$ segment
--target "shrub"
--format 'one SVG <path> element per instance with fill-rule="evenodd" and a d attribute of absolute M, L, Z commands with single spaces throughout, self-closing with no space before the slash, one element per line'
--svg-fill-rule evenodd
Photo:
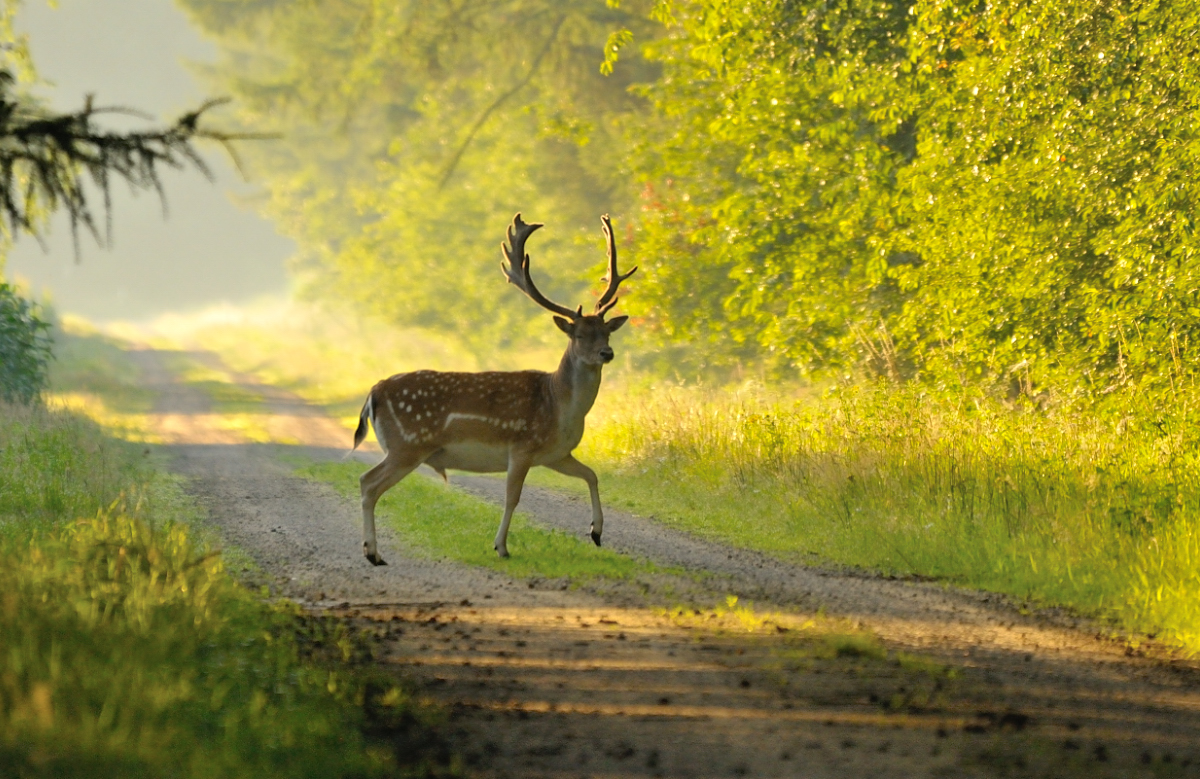
<path fill-rule="evenodd" d="M 48 322 L 42 319 L 37 306 L 19 295 L 11 285 L 0 281 L 0 398 L 10 402 L 29 404 L 37 401 L 46 385 L 48 365 L 51 358 L 51 339 Z"/>

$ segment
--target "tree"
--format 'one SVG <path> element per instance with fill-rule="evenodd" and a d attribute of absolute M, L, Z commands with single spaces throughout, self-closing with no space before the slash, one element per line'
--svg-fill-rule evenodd
<path fill-rule="evenodd" d="M 801 2 L 711 0 L 680 5 L 671 37 L 653 48 L 665 71 L 661 80 L 644 89 L 657 109 L 645 139 L 633 149 L 644 202 L 638 250 L 647 270 L 638 308 L 669 337 L 702 346 L 698 354 L 710 363 L 751 362 L 791 373 L 836 368 L 858 362 L 857 337 L 898 305 L 887 278 L 888 263 L 898 261 L 889 251 L 889 236 L 896 226 L 895 178 L 911 154 L 910 99 L 904 88 L 908 10 L 886 0 Z"/>
<path fill-rule="evenodd" d="M 682 5 L 669 39 L 655 48 L 665 76 L 645 90 L 655 104 L 654 129 L 634 152 L 647 212 L 639 242 L 647 272 L 637 303 L 673 337 L 701 343 L 708 360 L 765 359 L 782 370 L 827 374 L 865 363 L 897 374 L 990 384 L 1037 383 L 1096 396 L 1124 384 L 1171 386 L 1174 377 L 1194 373 L 1189 357 L 1200 340 L 1200 255 L 1194 217 L 1200 198 L 1200 74 L 1195 56 L 1200 14 L 1192 6 L 1139 0 L 963 4 L 942 0 L 855 2 L 832 0 L 700 0 Z"/>
<path fill-rule="evenodd" d="M 182 0 L 200 26 L 215 36 L 224 55 L 210 77 L 236 100 L 241 129 L 283 131 L 283 141 L 247 152 L 248 161 L 269 192 L 268 214 L 301 246 L 296 273 L 309 293 L 351 302 L 389 321 L 456 334 L 484 358 L 498 347 L 555 337 L 499 276 L 497 247 L 515 211 L 547 225 L 539 250 L 548 295 L 580 300 L 604 263 L 597 217 L 612 212 L 619 230 L 629 224 L 630 190 L 625 176 L 622 123 L 645 108 L 645 100 L 628 92 L 631 83 L 652 78 L 658 69 L 632 51 L 610 77 L 600 74 L 606 42 L 613 29 L 649 30 L 645 1 L 616 7 L 601 0 L 521 0 L 510 2 L 323 0 L 307 3 L 229 3 L 218 0 Z"/>
<path fill-rule="evenodd" d="M 108 241 L 111 231 L 110 189 L 113 178 L 122 179 L 135 190 L 153 190 L 163 197 L 159 171 L 162 165 L 180 169 L 189 163 L 208 177 L 212 174 L 191 143 L 198 138 L 219 141 L 232 153 L 231 140 L 250 136 L 225 134 L 199 125 L 202 113 L 223 101 L 210 101 L 166 128 L 118 133 L 96 127 L 95 116 L 108 112 L 137 113 L 127 109 L 94 108 L 90 95 L 80 111 L 64 114 L 49 113 L 12 93 L 15 80 L 10 71 L 0 70 L 0 210 L 6 215 L 11 238 L 23 231 L 36 235 L 38 218 L 61 209 L 68 214 L 75 235 L 81 225 L 101 243 Z M 102 235 L 98 227 L 86 184 L 89 179 L 103 200 L 106 229 Z"/>

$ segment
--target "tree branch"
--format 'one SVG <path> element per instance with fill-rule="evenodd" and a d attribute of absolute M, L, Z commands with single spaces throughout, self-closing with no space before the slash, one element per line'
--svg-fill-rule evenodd
<path fill-rule="evenodd" d="M 11 74 L 0 69 L 0 210 L 7 219 L 14 237 L 22 231 L 37 236 L 36 220 L 44 213 L 62 209 L 68 213 L 75 243 L 76 260 L 79 256 L 78 231 L 82 225 L 101 246 L 111 242 L 111 186 L 114 174 L 135 189 L 154 189 L 166 209 L 166 199 L 160 176 L 161 165 L 179 169 L 191 165 L 211 180 L 213 174 L 191 143 L 197 138 L 216 141 L 224 147 L 241 173 L 242 167 L 232 141 L 276 137 L 258 134 L 229 134 L 200 126 L 204 113 L 228 100 L 209 100 L 168 127 L 149 131 L 116 133 L 96 128 L 93 117 L 103 112 L 143 116 L 128 108 L 94 108 L 90 94 L 79 112 L 64 114 L 47 114 L 10 95 L 14 81 Z M 106 225 L 102 238 L 84 183 L 85 174 L 102 193 Z"/>
<path fill-rule="evenodd" d="M 476 135 L 491 115 L 495 111 L 505 102 L 527 85 L 533 78 L 550 49 L 566 19 L 566 15 L 559 15 L 549 36 L 524 77 L 490 104 L 476 121 L 442 173 L 439 179 L 438 190 L 442 190 L 458 166 L 464 154 Z"/>

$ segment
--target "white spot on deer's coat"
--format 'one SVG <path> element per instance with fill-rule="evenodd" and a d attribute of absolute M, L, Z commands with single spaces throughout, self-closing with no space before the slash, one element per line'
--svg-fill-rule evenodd
<path fill-rule="evenodd" d="M 483 421 L 491 423 L 492 420 L 484 416 L 475 414 L 454 412 L 447 415 L 443 428 L 444 429 L 448 428 L 452 422 L 461 419 Z"/>

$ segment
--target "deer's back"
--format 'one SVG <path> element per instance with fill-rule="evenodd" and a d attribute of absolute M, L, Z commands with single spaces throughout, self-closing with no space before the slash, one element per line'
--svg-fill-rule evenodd
<path fill-rule="evenodd" d="M 556 432 L 548 374 L 540 371 L 494 372 L 443 372 L 424 370 L 392 376 L 373 387 L 376 432 L 388 451 L 398 445 L 462 453 L 463 464 L 445 462 L 444 467 L 472 470 L 503 470 L 503 465 L 495 467 L 501 452 L 506 463 L 509 446 L 516 444 L 536 448 L 548 442 Z M 437 465 L 432 456 L 427 462 Z"/>

